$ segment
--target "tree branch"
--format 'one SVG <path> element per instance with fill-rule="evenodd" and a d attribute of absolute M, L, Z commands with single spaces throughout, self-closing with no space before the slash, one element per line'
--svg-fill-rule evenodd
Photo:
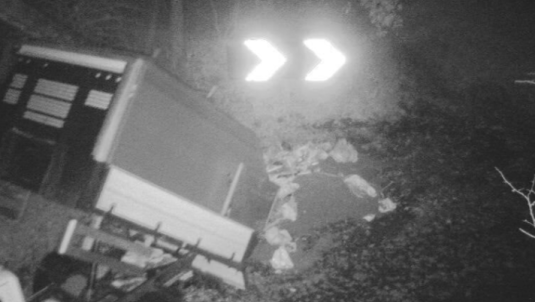
<path fill-rule="evenodd" d="M 521 228 L 519 228 L 520 231 L 526 235 L 534 239 L 535 239 L 535 235 L 533 235 L 526 231 Z"/>
<path fill-rule="evenodd" d="M 528 205 L 531 221 L 523 220 L 530 225 L 535 228 L 535 210 L 534 212 L 535 204 L 535 199 L 533 202 L 531 199 L 531 195 L 535 193 L 535 175 L 532 181 L 530 189 L 525 193 L 521 190 L 527 190 L 525 189 L 518 189 L 512 185 L 510 181 L 508 181 L 503 173 L 496 167 L 495 168 L 503 179 L 504 183 L 508 185 L 512 190 L 512 192 L 518 194 L 523 197 L 526 201 Z M 520 228 L 520 231 L 530 237 L 535 239 L 535 236 Z"/>

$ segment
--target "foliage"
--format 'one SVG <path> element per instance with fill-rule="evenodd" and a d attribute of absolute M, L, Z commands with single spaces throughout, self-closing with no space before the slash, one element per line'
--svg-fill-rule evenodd
<path fill-rule="evenodd" d="M 141 26 L 150 22 L 150 14 L 144 6 L 139 2 L 125 0 L 111 1 L 99 0 L 95 1 L 81 0 L 63 0 L 59 1 L 41 0 L 25 0 L 25 2 L 37 8 L 42 12 L 60 24 L 69 29 L 77 35 L 85 38 L 85 43 L 89 43 L 93 46 L 133 50 L 144 51 L 147 36 L 146 29 L 150 26 Z"/>
<path fill-rule="evenodd" d="M 64 39 L 57 39 L 53 42 L 95 49 L 108 49 L 118 50 L 124 53 L 133 53 L 153 57 L 156 62 L 172 73 L 177 74 L 184 73 L 185 48 L 184 43 L 184 24 L 182 1 L 148 1 L 116 0 L 112 1 L 100 0 L 20 0 L 35 8 L 58 24 L 66 32 L 72 37 L 67 43 Z"/>
<path fill-rule="evenodd" d="M 400 28 L 403 22 L 400 13 L 402 9 L 402 5 L 400 0 L 360 0 L 360 4 L 364 7 L 369 11 L 369 17 L 372 24 L 376 27 L 378 31 L 378 35 L 382 36 L 386 35 L 388 31 L 394 30 Z"/>
<path fill-rule="evenodd" d="M 384 32 L 389 24 L 397 27 L 401 23 L 387 20 L 400 20 L 400 1 L 330 1 L 308 0 L 282 1 L 211 1 L 187 4 L 188 14 L 187 81 L 210 97 L 214 104 L 253 130 L 263 139 L 285 141 L 298 143 L 307 140 L 322 140 L 332 135 L 314 126 L 337 118 L 367 119 L 377 115 L 384 116 L 397 114 L 396 104 L 401 97 L 398 89 L 409 77 L 400 71 L 386 40 L 376 39 L 379 29 Z M 325 85 L 308 85 L 300 79 L 276 79 L 267 84 L 244 83 L 243 79 L 228 78 L 227 43 L 239 43 L 238 39 L 252 28 L 257 28 L 261 25 L 262 32 L 274 35 L 300 35 L 299 30 L 316 34 L 324 34 L 343 43 L 355 64 L 344 70 L 344 75 Z M 295 28 L 295 32 L 289 33 L 287 27 Z"/>
<path fill-rule="evenodd" d="M 400 73 L 390 53 L 378 51 L 382 45 L 371 45 L 375 37 L 384 35 L 388 31 L 394 31 L 401 26 L 401 0 L 323 1 L 319 0 L 269 1 L 210 0 L 202 1 L 143 1 L 121 0 L 114 1 L 62 0 L 21 0 L 36 8 L 72 32 L 78 45 L 126 50 L 155 56 L 158 63 L 181 77 L 204 94 L 210 95 L 212 102 L 263 137 L 284 140 L 314 139 L 320 140 L 330 135 L 312 126 L 340 116 L 356 119 L 365 119 L 371 116 L 395 114 L 398 88 L 407 76 Z M 313 26 L 322 33 L 327 28 L 345 43 L 349 42 L 358 54 L 359 66 L 347 72 L 346 76 L 320 89 L 311 89 L 299 81 L 283 81 L 259 90 L 228 78 L 227 45 L 242 30 L 248 28 L 249 21 L 265 18 L 278 25 L 291 19 L 299 27 Z M 315 25 L 310 25 L 318 20 L 325 20 Z M 184 10 L 179 9 L 178 3 L 182 3 Z M 356 36 L 353 28 L 358 28 Z"/>

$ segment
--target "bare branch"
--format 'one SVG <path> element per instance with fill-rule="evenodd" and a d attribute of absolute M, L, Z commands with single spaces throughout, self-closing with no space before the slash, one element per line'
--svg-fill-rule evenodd
<path fill-rule="evenodd" d="M 520 231 L 526 235 L 534 239 L 535 239 L 535 235 L 533 235 L 526 231 L 521 228 L 519 228 Z"/>
<path fill-rule="evenodd" d="M 531 196 L 534 192 L 535 188 L 535 175 L 531 183 L 531 187 L 529 190 L 523 189 L 518 189 L 512 185 L 510 181 L 508 181 L 503 173 L 496 167 L 495 168 L 501 176 L 505 184 L 506 184 L 511 188 L 513 193 L 517 193 L 525 199 L 528 205 L 531 221 L 525 220 L 523 221 L 535 228 L 535 210 L 534 212 L 535 205 L 535 200 L 533 201 L 531 200 Z M 530 237 L 535 239 L 535 235 L 533 235 L 522 229 L 519 230 Z M 521 190 L 528 191 L 525 193 Z"/>

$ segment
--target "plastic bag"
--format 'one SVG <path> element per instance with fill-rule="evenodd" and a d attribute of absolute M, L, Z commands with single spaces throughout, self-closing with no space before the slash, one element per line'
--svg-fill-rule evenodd
<path fill-rule="evenodd" d="M 264 236 L 266 240 L 270 245 L 279 246 L 283 246 L 292 243 L 292 238 L 288 231 L 283 229 L 279 229 L 278 227 L 274 226 L 269 229 L 265 232 Z"/>
<path fill-rule="evenodd" d="M 357 162 L 358 158 L 358 154 L 357 152 L 352 145 L 348 143 L 345 139 L 340 139 L 336 144 L 329 154 L 336 162 L 341 163 L 345 163 L 350 162 L 354 163 Z"/>
<path fill-rule="evenodd" d="M 289 254 L 285 247 L 281 246 L 274 253 L 270 262 L 271 266 L 277 271 L 275 272 L 280 272 L 283 270 L 293 269 L 294 265 Z"/>
<path fill-rule="evenodd" d="M 282 218 L 286 220 L 295 221 L 297 220 L 297 202 L 296 202 L 294 197 L 292 196 L 287 202 L 283 204 L 281 208 Z"/>
<path fill-rule="evenodd" d="M 397 206 L 390 198 L 385 198 L 387 199 L 383 199 L 378 202 L 379 204 L 379 212 L 384 213 L 386 213 L 395 210 Z"/>
<path fill-rule="evenodd" d="M 300 185 L 296 183 L 291 182 L 287 182 L 285 183 L 281 183 L 279 190 L 277 192 L 276 197 L 281 199 L 291 194 L 292 194 L 300 188 Z"/>
<path fill-rule="evenodd" d="M 361 177 L 358 175 L 354 174 L 349 176 L 344 179 L 344 183 L 348 186 L 352 193 L 358 197 L 363 197 L 363 193 L 364 193 L 371 197 L 376 197 L 377 193 L 375 189 L 365 180 Z"/>

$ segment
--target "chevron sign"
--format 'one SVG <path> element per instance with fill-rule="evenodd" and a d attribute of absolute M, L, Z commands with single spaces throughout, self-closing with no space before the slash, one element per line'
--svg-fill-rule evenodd
<path fill-rule="evenodd" d="M 258 39 L 260 40 L 248 40 L 244 42 L 247 48 L 257 56 L 260 61 L 254 68 L 247 76 L 245 80 L 250 81 L 260 82 L 269 80 L 286 62 L 286 58 L 274 47 L 266 40 Z"/>
<path fill-rule="evenodd" d="M 309 49 L 321 60 L 319 64 L 312 69 L 306 76 L 305 81 L 325 81 L 332 77 L 346 62 L 346 58 L 338 49 L 334 48 L 330 42 L 326 40 L 320 39 L 310 39 L 304 41 L 304 43 L 308 49 Z"/>
<path fill-rule="evenodd" d="M 303 74 L 305 81 L 314 82 L 319 82 L 326 81 L 333 77 L 346 63 L 346 56 L 339 50 L 333 46 L 331 42 L 325 39 L 309 39 L 302 41 L 302 45 L 305 50 L 300 52 L 290 49 L 279 50 L 276 46 L 265 39 L 250 39 L 243 42 L 249 54 L 243 53 L 235 56 L 233 65 L 241 65 L 241 75 L 236 76 L 236 72 L 233 73 L 235 77 L 244 79 L 249 82 L 265 82 L 277 77 L 284 70 L 288 73 L 302 76 L 300 72 L 295 72 L 295 69 L 305 69 Z M 311 64 L 304 59 L 305 56 L 314 57 L 315 64 Z M 248 62 L 244 63 L 245 58 L 249 57 L 254 56 Z"/>

